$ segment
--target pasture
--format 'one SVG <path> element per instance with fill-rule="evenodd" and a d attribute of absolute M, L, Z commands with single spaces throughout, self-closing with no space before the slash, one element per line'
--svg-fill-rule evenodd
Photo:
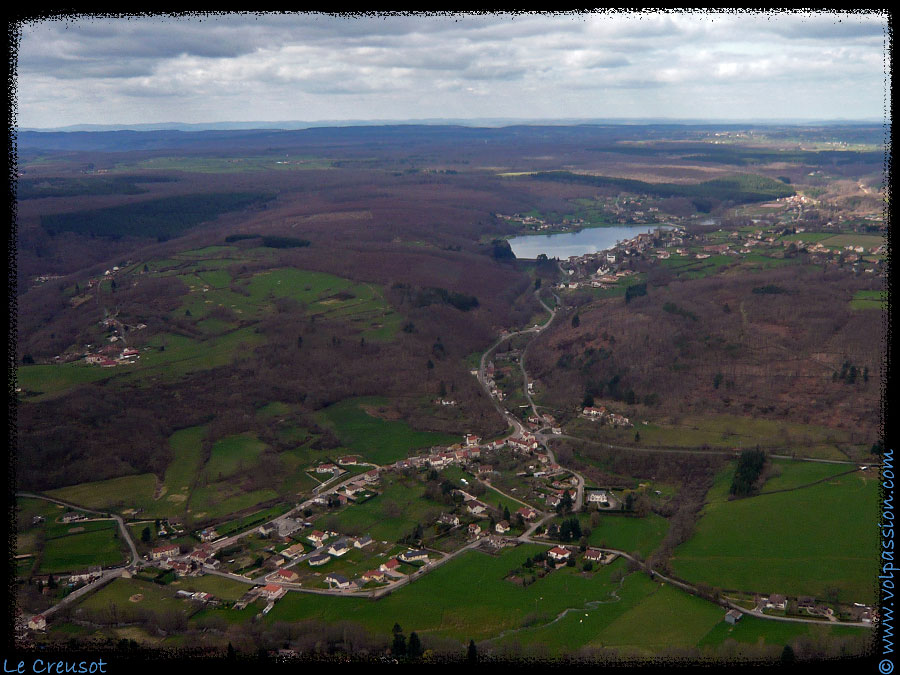
<path fill-rule="evenodd" d="M 821 634 L 832 636 L 857 635 L 866 638 L 872 635 L 871 629 L 858 627 L 825 624 L 821 625 L 775 621 L 745 615 L 736 625 L 731 626 L 723 621 L 715 625 L 699 642 L 700 647 L 719 645 L 729 640 L 745 644 L 758 644 L 773 645 L 777 647 L 776 655 L 784 645 L 791 643 L 799 638 Z"/>
<path fill-rule="evenodd" d="M 846 431 L 817 425 L 732 415 L 686 415 L 675 420 L 663 418 L 639 425 L 631 429 L 611 429 L 607 427 L 600 427 L 602 437 L 611 439 L 624 444 L 634 443 L 635 432 L 640 433 L 640 446 L 700 448 L 704 446 L 716 449 L 744 449 L 759 446 L 765 448 L 771 447 L 779 454 L 828 459 L 847 459 L 838 447 L 850 442 L 850 435 Z M 578 423 L 582 428 L 595 429 L 597 425 L 589 426 L 578 419 Z"/>
<path fill-rule="evenodd" d="M 405 631 L 443 635 L 461 640 L 482 639 L 499 635 L 502 631 L 522 627 L 524 622 L 536 616 L 548 616 L 548 621 L 567 608 L 580 609 L 590 602 L 610 599 L 610 592 L 617 586 L 608 578 L 616 564 L 594 575 L 584 575 L 567 568 L 555 571 L 525 588 L 504 580 L 508 571 L 547 547 L 535 545 L 523 545 L 491 557 L 476 551 L 469 551 L 377 602 L 361 598 L 338 598 L 296 593 L 290 594 L 277 603 L 265 620 L 269 622 L 292 621 L 314 618 L 325 621 L 355 620 L 371 631 L 389 635 L 394 622 L 399 622 Z M 484 602 L 487 594 L 491 602 Z"/>
<path fill-rule="evenodd" d="M 152 506 L 157 477 L 149 473 L 73 485 L 48 491 L 48 496 L 88 508 L 103 510 L 107 509 L 116 510 L 124 508 L 145 507 Z"/>
<path fill-rule="evenodd" d="M 885 291 L 873 290 L 860 290 L 856 292 L 851 300 L 851 308 L 855 310 L 874 310 L 887 311 L 887 294 Z"/>
<path fill-rule="evenodd" d="M 83 570 L 95 565 L 108 566 L 119 564 L 125 561 L 123 549 L 124 545 L 115 522 L 111 520 L 64 525 L 65 531 L 56 530 L 48 529 L 38 572 L 43 574 L 48 573 L 71 572 Z"/>
<path fill-rule="evenodd" d="M 877 547 L 878 487 L 877 476 L 852 473 L 806 487 L 730 501 L 726 498 L 731 477 L 727 470 L 719 476 L 710 492 L 692 538 L 676 549 L 671 565 L 677 575 L 692 582 L 702 582 L 721 588 L 764 593 L 803 594 L 824 598 L 828 589 L 837 589 L 839 598 L 845 602 L 874 602 L 877 570 Z M 798 468 L 799 476 L 792 478 L 794 464 L 785 466 L 776 486 L 805 482 L 811 472 L 807 467 Z"/>
<path fill-rule="evenodd" d="M 201 442 L 207 431 L 206 427 L 198 426 L 180 430 L 173 433 L 169 440 L 169 445 L 173 455 L 173 459 L 166 470 L 164 481 L 164 492 L 159 497 L 166 503 L 173 504 L 175 512 L 183 511 L 183 505 L 187 500 L 199 470 L 202 459 L 202 453 Z"/>
<path fill-rule="evenodd" d="M 363 407 L 384 405 L 387 400 L 375 397 L 366 397 L 345 400 L 330 406 L 320 413 L 323 425 L 331 427 L 343 445 L 354 452 L 359 453 L 367 460 L 379 464 L 388 464 L 407 457 L 410 451 L 437 445 L 445 445 L 460 442 L 461 437 L 431 432 L 416 431 L 403 421 L 376 417 L 367 413 Z"/>
<path fill-rule="evenodd" d="M 643 518 L 639 517 L 599 512 L 597 519 L 590 513 L 577 514 L 582 530 L 589 529 L 588 544 L 592 546 L 622 550 L 628 553 L 639 552 L 645 559 L 657 548 L 668 530 L 668 521 L 663 517 L 653 513 Z M 571 516 L 557 516 L 551 521 L 558 524 Z M 595 520 L 597 525 L 591 525 Z"/>
<path fill-rule="evenodd" d="M 382 485 L 379 489 L 380 494 L 360 504 L 351 504 L 337 514 L 326 516 L 324 521 L 330 524 L 334 520 L 338 531 L 350 534 L 369 534 L 375 539 L 386 541 L 396 541 L 407 535 L 419 524 L 426 528 L 430 516 L 438 517 L 447 507 L 439 503 L 426 499 L 424 486 L 418 480 L 386 475 L 382 475 Z"/>
<path fill-rule="evenodd" d="M 252 433 L 245 433 L 220 439 L 213 444 L 211 455 L 203 470 L 204 476 L 208 479 L 214 481 L 220 481 L 236 474 L 244 472 L 256 464 L 261 453 L 268 447 Z"/>

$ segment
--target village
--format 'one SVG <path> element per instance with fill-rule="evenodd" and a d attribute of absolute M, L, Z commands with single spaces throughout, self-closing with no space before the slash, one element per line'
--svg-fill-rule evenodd
<path fill-rule="evenodd" d="M 779 259 L 795 258 L 808 264 L 833 265 L 851 274 L 884 276 L 887 245 L 865 232 L 878 229 L 882 220 L 880 214 L 867 214 L 861 235 L 834 234 L 838 229 L 846 226 L 844 214 L 835 215 L 834 220 L 814 228 L 803 220 L 804 207 L 815 205 L 812 199 L 802 195 L 793 195 L 762 206 L 777 209 L 779 214 L 745 219 L 752 224 L 736 230 L 701 231 L 689 226 L 698 224 L 698 219 L 671 218 L 651 231 L 620 242 L 610 250 L 570 257 L 559 264 L 569 278 L 557 283 L 558 290 L 574 290 L 582 288 L 610 289 L 650 266 L 663 264 L 673 270 L 689 267 L 691 261 L 730 262 L 720 256 L 728 256 L 732 262 L 750 261 L 759 262 L 760 257 Z"/>

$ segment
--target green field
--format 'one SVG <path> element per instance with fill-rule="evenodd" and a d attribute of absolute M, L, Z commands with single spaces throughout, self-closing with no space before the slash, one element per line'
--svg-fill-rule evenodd
<path fill-rule="evenodd" d="M 35 396 L 33 400 L 42 400 L 80 385 L 92 382 L 96 382 L 113 376 L 115 369 L 101 368 L 82 362 L 72 362 L 58 365 L 20 365 L 17 370 L 18 385 L 26 393 L 44 394 L 41 396 Z"/>
<path fill-rule="evenodd" d="M 173 593 L 180 589 L 195 592 L 206 592 L 221 600 L 233 601 L 238 599 L 253 587 L 249 584 L 215 575 L 204 575 L 197 577 L 184 577 L 166 586 Z"/>
<path fill-rule="evenodd" d="M 593 528 L 588 541 L 591 545 L 602 546 L 623 550 L 630 553 L 639 552 L 645 559 L 659 546 L 668 530 L 668 521 L 655 513 L 651 513 L 642 518 L 601 514 L 601 518 L 599 526 Z"/>
<path fill-rule="evenodd" d="M 369 534 L 375 539 L 385 541 L 396 541 L 407 535 L 420 523 L 426 528 L 426 517 L 430 514 L 440 515 L 447 507 L 437 502 L 432 502 L 424 497 L 424 484 L 413 478 L 408 479 L 384 474 L 382 478 L 382 486 L 379 490 L 380 494 L 360 504 L 352 504 L 333 516 L 336 520 L 338 531 L 354 534 Z"/>
<path fill-rule="evenodd" d="M 671 565 L 676 574 L 692 582 L 703 582 L 721 588 L 764 593 L 805 594 L 823 599 L 828 588 L 837 588 L 841 601 L 872 603 L 875 599 L 874 583 L 876 575 L 878 492 L 877 476 L 867 477 L 860 473 L 837 477 L 825 482 L 788 491 L 729 501 L 727 495 L 732 473 L 726 469 L 716 480 L 691 539 L 677 548 Z M 792 476 L 795 465 L 787 465 L 774 485 L 787 485 L 805 483 L 812 471 L 806 466 L 797 468 L 799 476 Z"/>
<path fill-rule="evenodd" d="M 78 606 L 87 610 L 104 614 L 109 616 L 115 607 L 116 616 L 133 616 L 137 611 L 146 610 L 157 612 L 176 611 L 181 612 L 188 609 L 189 605 L 182 600 L 175 597 L 176 587 L 159 585 L 153 582 L 136 579 L 117 578 L 96 592 L 88 595 Z M 138 593 L 144 597 L 137 602 L 133 602 L 129 599 Z"/>
<path fill-rule="evenodd" d="M 633 444 L 635 432 L 640 434 L 640 446 L 712 448 L 730 450 L 735 448 L 774 447 L 777 454 L 845 460 L 846 456 L 835 446 L 849 443 L 850 435 L 845 431 L 822 426 L 731 415 L 686 416 L 676 424 L 664 419 L 639 425 L 632 429 L 615 430 L 604 427 L 601 434 L 624 444 Z M 592 423 L 578 420 L 577 424 L 588 430 L 597 428 Z"/>
<path fill-rule="evenodd" d="M 252 326 L 240 325 L 238 321 L 255 321 L 275 311 L 275 300 L 286 298 L 296 301 L 306 314 L 345 322 L 364 339 L 371 341 L 390 341 L 399 331 L 404 318 L 390 308 L 380 287 L 323 273 L 287 268 L 271 269 L 234 282 L 227 268 L 237 263 L 257 258 L 273 249 L 251 249 L 239 251 L 241 258 L 222 257 L 238 252 L 237 247 L 214 246 L 180 253 L 176 259 L 146 262 L 150 275 L 178 277 L 188 288 L 180 307 L 172 312 L 172 318 L 191 320 L 203 334 L 201 338 L 172 333 L 160 333 L 150 337 L 136 364 L 104 368 L 79 361 L 55 365 L 23 365 L 18 368 L 18 383 L 26 399 L 37 401 L 49 399 L 81 385 L 111 379 L 148 386 L 160 379 L 171 381 L 189 374 L 231 364 L 235 355 L 261 343 L 263 339 Z M 233 321 L 210 315 L 214 310 L 232 312 Z"/>
<path fill-rule="evenodd" d="M 843 248 L 846 246 L 863 246 L 866 250 L 886 244 L 886 239 L 880 235 L 872 235 L 852 233 L 837 235 L 821 240 L 822 245 L 831 248 Z"/>
<path fill-rule="evenodd" d="M 110 566 L 124 562 L 123 545 L 117 525 L 113 520 L 62 525 L 57 528 L 49 527 L 43 550 L 39 572 L 44 573 L 72 572 L 86 569 L 93 565 Z"/>
<path fill-rule="evenodd" d="M 260 455 L 267 448 L 266 444 L 256 438 L 255 434 L 245 433 L 220 439 L 214 443 L 209 461 L 204 468 L 204 474 L 209 480 L 218 481 L 231 477 L 235 474 L 244 472 L 256 464 Z"/>
<path fill-rule="evenodd" d="M 794 462 L 787 460 L 771 460 L 773 472 L 763 485 L 760 492 L 765 493 L 800 487 L 856 468 L 855 466 L 809 462 Z"/>
<path fill-rule="evenodd" d="M 196 521 L 213 518 L 222 518 L 242 510 L 250 508 L 267 501 L 276 499 L 280 496 L 274 489 L 266 488 L 245 492 L 239 487 L 228 481 L 224 481 L 194 488 L 188 503 L 187 516 L 190 520 Z"/>
<path fill-rule="evenodd" d="M 387 400 L 374 397 L 346 399 L 327 408 L 321 414 L 323 424 L 332 428 L 343 445 L 355 452 L 361 454 L 368 460 L 378 464 L 388 464 L 407 457 L 411 450 L 438 445 L 445 445 L 461 442 L 461 436 L 453 436 L 438 433 L 415 431 L 402 421 L 381 419 L 368 414 L 362 407 L 384 405 Z"/>
<path fill-rule="evenodd" d="M 644 518 L 600 512 L 597 526 L 591 526 L 593 514 L 585 513 L 577 514 L 582 530 L 589 529 L 588 544 L 592 546 L 622 550 L 629 553 L 639 552 L 645 559 L 659 546 L 668 529 L 668 521 L 661 516 L 651 513 Z M 558 524 L 571 516 L 557 516 L 551 521 Z"/>
<path fill-rule="evenodd" d="M 712 255 L 708 258 L 698 259 L 692 256 L 684 256 L 674 255 L 668 259 L 659 260 L 659 264 L 675 272 L 679 279 L 698 279 L 717 274 L 728 267 L 734 265 L 737 261 L 734 257 L 726 255 Z"/>
<path fill-rule="evenodd" d="M 232 363 L 235 352 L 245 352 L 250 348 L 261 343 L 263 339 L 249 326 L 222 335 L 203 340 L 196 340 L 179 334 L 160 334 L 153 336 L 147 344 L 152 350 L 142 352 L 138 363 L 132 366 L 120 366 L 113 370 L 121 373 L 122 381 L 150 385 L 158 379 L 171 381 L 188 374 L 219 367 Z"/>
<path fill-rule="evenodd" d="M 867 290 L 861 290 L 856 292 L 851 301 L 851 308 L 858 310 L 876 310 L 887 311 L 887 294 L 885 291 Z"/>
<path fill-rule="evenodd" d="M 180 430 L 173 433 L 169 440 L 169 445 L 173 455 L 173 459 L 166 470 L 164 481 L 164 491 L 161 497 L 165 503 L 173 505 L 173 512 L 180 512 L 184 510 L 184 505 L 188 498 L 200 467 L 202 456 L 201 442 L 207 431 L 206 427 L 198 426 Z"/>
<path fill-rule="evenodd" d="M 132 508 L 138 506 L 146 508 L 152 505 L 156 482 L 156 478 L 153 474 L 147 473 L 75 485 L 48 491 L 47 495 L 76 505 L 94 509 L 111 509 Z"/>
<path fill-rule="evenodd" d="M 778 649 L 774 652 L 776 656 L 780 655 L 781 648 L 801 637 L 810 636 L 836 636 L 857 635 L 868 639 L 872 634 L 872 630 L 867 628 L 824 624 L 820 625 L 805 623 L 797 623 L 768 620 L 746 615 L 734 626 L 722 622 L 713 627 L 699 643 L 701 647 L 718 645 L 728 640 L 733 640 L 739 643 L 775 645 Z"/>
<path fill-rule="evenodd" d="M 229 364 L 238 350 L 244 351 L 251 346 L 261 342 L 261 338 L 250 326 L 203 340 L 197 340 L 178 334 L 160 334 L 153 336 L 147 344 L 152 350 L 141 352 L 140 358 L 135 364 L 104 368 L 79 361 L 57 365 L 39 365 L 23 366 L 18 369 L 19 385 L 26 393 L 37 393 L 31 400 L 40 401 L 68 391 L 80 385 L 115 377 L 119 380 L 149 386 L 159 379 L 172 380 L 194 372 L 211 369 Z"/>
<path fill-rule="evenodd" d="M 308 618 L 330 621 L 357 621 L 371 631 L 389 635 L 394 622 L 399 622 L 406 632 L 434 633 L 462 640 L 481 639 L 498 635 L 504 630 L 520 628 L 529 616 L 546 616 L 548 622 L 564 610 L 570 608 L 581 609 L 589 602 L 610 599 L 610 592 L 617 586 L 608 579 L 612 566 L 595 574 L 585 575 L 568 568 L 563 568 L 524 588 L 504 580 L 507 572 L 546 547 L 531 544 L 505 550 L 495 558 L 472 550 L 434 570 L 414 583 L 374 603 L 362 598 L 339 598 L 293 593 L 280 600 L 267 617 L 267 621 L 297 621 Z"/>
<path fill-rule="evenodd" d="M 188 316 L 195 320 L 208 321 L 208 314 L 219 307 L 233 312 L 242 319 L 256 319 L 274 311 L 276 299 L 283 298 L 295 300 L 306 314 L 347 321 L 368 340 L 390 340 L 402 325 L 402 317 L 388 307 L 380 288 L 371 284 L 359 283 L 329 274 L 291 268 L 279 268 L 261 272 L 248 279 L 239 279 L 232 284 L 230 272 L 220 267 L 236 261 L 211 258 L 203 260 L 192 268 L 179 266 L 177 270 L 178 276 L 190 289 L 180 308 L 173 312 L 174 317 Z M 217 255 L 220 251 L 207 249 L 206 255 Z M 199 257 L 205 254 L 203 249 L 194 253 Z"/>
<path fill-rule="evenodd" d="M 715 626 L 724 619 L 725 611 L 712 603 L 684 592 L 666 584 L 656 584 L 656 589 L 639 603 L 614 621 L 601 632 L 593 642 L 596 646 L 613 647 L 623 652 L 643 656 L 649 656 L 668 647 L 694 647 Z"/>
<path fill-rule="evenodd" d="M 836 236 L 832 233 L 820 232 L 803 232 L 801 233 L 797 233 L 785 235 L 778 238 L 778 241 L 785 241 L 792 242 L 801 241 L 805 243 L 815 243 Z"/>
<path fill-rule="evenodd" d="M 176 431 L 168 440 L 174 457 L 167 468 L 162 487 L 155 499 L 157 480 L 153 474 L 144 474 L 75 485 L 50 491 L 48 495 L 88 508 L 116 510 L 120 512 L 130 509 L 142 509 L 142 517 L 164 517 L 185 515 L 191 520 L 224 516 L 278 497 L 278 492 L 268 488 L 244 492 L 238 483 L 227 478 L 253 463 L 265 445 L 249 435 L 238 435 L 222 439 L 215 444 L 209 463 L 201 468 L 202 453 L 201 442 L 207 430 L 204 425 Z M 194 487 L 199 474 L 205 474 L 210 483 Z"/>
<path fill-rule="evenodd" d="M 16 502 L 18 523 L 20 527 L 29 525 L 35 516 L 42 516 L 48 520 L 54 520 L 65 511 L 65 507 L 40 499 L 21 497 L 17 497 Z"/>

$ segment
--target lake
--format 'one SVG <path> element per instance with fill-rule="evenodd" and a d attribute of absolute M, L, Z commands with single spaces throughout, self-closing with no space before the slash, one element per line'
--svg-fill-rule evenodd
<path fill-rule="evenodd" d="M 558 234 L 517 236 L 508 241 L 516 257 L 522 259 L 534 259 L 543 252 L 550 258 L 557 258 L 564 260 L 572 256 L 579 256 L 589 253 L 595 253 L 613 248 L 618 243 L 632 238 L 641 233 L 650 232 L 657 229 L 657 225 L 639 225 L 635 226 L 624 226 L 585 228 L 579 232 Z M 664 230 L 671 226 L 662 226 Z"/>

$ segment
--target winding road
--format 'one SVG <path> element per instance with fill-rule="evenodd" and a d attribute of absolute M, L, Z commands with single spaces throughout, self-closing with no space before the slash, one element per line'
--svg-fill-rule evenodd
<path fill-rule="evenodd" d="M 327 595 L 379 598 L 415 581 L 434 569 L 481 545 L 483 539 L 476 539 L 450 553 L 441 553 L 442 557 L 383 587 L 366 591 L 354 591 L 334 589 L 318 589 L 284 586 L 291 591 Z M 482 354 L 477 375 L 479 382 L 493 403 L 496 410 L 515 430 L 513 436 L 524 436 L 529 432 L 523 423 L 505 408 L 492 396 L 486 380 L 485 372 L 487 360 L 500 344 L 518 335 L 538 334 L 550 326 L 558 312 L 546 304 L 537 289 L 534 296 L 550 315 L 544 324 L 503 335 Z M 141 560 L 130 534 L 121 516 L 110 514 L 118 523 L 121 532 L 131 551 L 132 559 L 130 563 L 103 571 L 99 579 L 74 592 L 42 614 L 47 616 L 66 604 L 98 588 L 121 574 L 124 569 L 140 567 L 149 564 Z M 551 438 L 567 438 L 624 450 L 650 452 L 667 452 L 689 454 L 713 454 L 734 456 L 733 452 L 626 447 L 613 445 L 566 435 L 546 435 L 544 427 L 534 432 L 534 436 L 545 449 L 551 461 L 557 462 L 549 443 Z M 699 590 L 691 584 L 668 577 L 654 570 L 646 563 L 621 550 L 601 548 L 603 552 L 616 554 L 628 560 L 652 577 L 699 597 Z M 756 608 L 749 610 L 723 598 L 718 603 L 723 607 L 764 619 L 786 622 L 823 623 L 821 620 L 767 615 Z M 353 475 L 307 500 L 277 518 L 273 522 L 281 522 L 311 505 L 315 498 L 333 493 L 360 476 Z M 254 586 L 267 583 L 268 574 L 250 578 L 204 566 L 204 572 Z M 553 542 L 536 540 L 531 537 L 537 529 L 557 514 L 546 513 L 515 540 L 521 543 L 548 545 Z M 519 363 L 525 396 L 535 417 L 542 418 L 529 392 L 529 380 L 525 366 L 525 357 L 532 340 L 523 349 Z M 16 496 L 42 499 L 85 512 L 105 515 L 105 513 L 34 493 L 20 492 Z M 244 532 L 212 542 L 212 548 L 219 551 L 256 531 L 255 527 Z M 566 469 L 578 479 L 577 494 L 574 511 L 580 511 L 584 502 L 584 477 L 571 469 Z M 772 455 L 781 458 L 837 464 L 855 464 L 849 461 L 800 458 Z M 322 546 L 283 567 L 287 569 L 307 560 L 310 556 L 327 548 Z M 841 622 L 841 625 L 873 628 L 872 624 L 860 622 Z M 518 503 L 525 503 L 502 492 L 487 481 L 482 482 Z M 562 301 L 553 293 L 559 307 Z M 367 464 L 381 470 L 380 465 Z"/>

